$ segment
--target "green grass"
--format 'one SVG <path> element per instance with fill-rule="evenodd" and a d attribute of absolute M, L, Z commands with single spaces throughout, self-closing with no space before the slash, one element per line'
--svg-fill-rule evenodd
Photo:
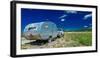
<path fill-rule="evenodd" d="M 74 41 L 75 43 L 73 43 L 73 45 L 76 44 L 76 45 L 91 46 L 92 45 L 92 32 L 71 32 L 71 33 L 67 33 L 67 32 L 65 33 L 65 38 L 67 40 L 69 38 L 70 40 Z M 77 44 L 76 43 L 77 43 Z"/>

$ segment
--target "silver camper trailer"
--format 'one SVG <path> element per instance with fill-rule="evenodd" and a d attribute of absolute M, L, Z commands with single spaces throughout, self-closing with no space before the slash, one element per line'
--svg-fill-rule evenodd
<path fill-rule="evenodd" d="M 59 35 L 60 36 L 58 33 L 59 33 L 58 30 L 58 29 L 55 23 L 54 23 L 50 21 L 46 21 L 46 22 L 32 23 L 27 25 L 24 30 L 24 37 L 29 40 L 50 40 L 50 41 L 55 38 Z"/>

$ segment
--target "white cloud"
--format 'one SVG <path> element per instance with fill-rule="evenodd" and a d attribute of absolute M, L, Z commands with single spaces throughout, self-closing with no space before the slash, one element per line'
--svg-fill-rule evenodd
<path fill-rule="evenodd" d="M 63 15 L 58 18 L 63 18 L 67 16 L 66 14 Z"/>
<path fill-rule="evenodd" d="M 84 16 L 84 19 L 86 19 L 93 16 L 91 15 L 93 14 L 88 14 Z"/>
<path fill-rule="evenodd" d="M 70 13 L 75 14 L 78 12 L 74 10 L 67 10 L 66 13 Z"/>
<path fill-rule="evenodd" d="M 87 28 L 89 26 L 86 25 L 83 27 Z"/>
<path fill-rule="evenodd" d="M 61 21 L 65 21 L 65 19 L 61 19 Z"/>

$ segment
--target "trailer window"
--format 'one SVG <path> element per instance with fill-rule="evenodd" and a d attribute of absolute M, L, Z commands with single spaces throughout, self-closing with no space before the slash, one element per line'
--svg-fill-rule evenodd
<path fill-rule="evenodd" d="M 46 25 L 43 27 L 47 29 L 48 27 L 48 25 Z"/>
<path fill-rule="evenodd" d="M 35 27 L 29 27 L 28 30 L 35 29 L 37 28 Z"/>

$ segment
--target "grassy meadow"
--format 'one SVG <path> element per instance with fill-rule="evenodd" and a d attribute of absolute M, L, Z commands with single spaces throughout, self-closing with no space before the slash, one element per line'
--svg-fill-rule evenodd
<path fill-rule="evenodd" d="M 22 49 L 26 49 L 39 48 L 56 48 L 69 47 L 78 47 L 87 46 L 91 46 L 92 44 L 92 32 L 88 31 L 90 32 L 86 31 L 88 32 L 66 32 L 64 33 L 64 37 L 58 38 L 57 38 L 53 41 L 51 43 L 45 42 L 45 43 L 42 41 L 43 42 L 36 42 L 34 45 L 33 42 L 29 43 L 23 44 L 21 46 Z M 39 45 L 38 46 L 39 43 L 41 44 Z M 36 44 L 37 43 L 37 46 Z"/>
<path fill-rule="evenodd" d="M 66 42 L 68 41 L 72 41 L 74 42 L 69 45 L 72 46 L 91 46 L 92 44 L 92 32 L 65 32 L 64 40 L 65 38 Z"/>

